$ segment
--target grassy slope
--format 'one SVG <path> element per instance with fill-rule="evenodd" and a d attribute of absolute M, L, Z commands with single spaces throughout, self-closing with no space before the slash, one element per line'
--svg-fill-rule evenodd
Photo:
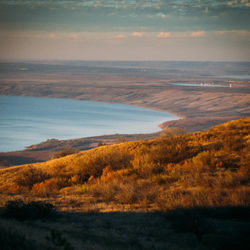
<path fill-rule="evenodd" d="M 206 132 L 175 136 L 168 134 L 156 139 L 105 146 L 46 162 L 9 168 L 0 171 L 0 193 L 2 206 L 6 200 L 20 198 L 27 201 L 32 200 L 45 200 L 55 204 L 60 211 L 60 216 L 39 220 L 18 221 L 0 217 L 1 241 L 2 250 L 17 249 L 81 249 L 193 249 L 214 250 L 227 249 L 249 249 L 249 198 L 250 190 L 249 185 L 250 139 L 249 135 L 250 127 L 250 118 L 244 118 L 217 126 Z"/>
<path fill-rule="evenodd" d="M 14 195 L 22 195 L 42 198 L 52 200 L 63 210 L 78 210 L 83 211 L 90 208 L 85 206 L 90 202 L 101 211 L 118 210 L 165 210 L 180 207 L 207 206 L 236 205 L 249 205 L 249 178 L 250 142 L 249 138 L 250 124 L 250 118 L 244 118 L 239 120 L 233 121 L 217 126 L 206 132 L 183 135 L 177 135 L 167 134 L 156 139 L 133 142 L 129 142 L 107 146 L 102 146 L 94 149 L 41 163 L 19 166 L 1 170 L 0 175 L 0 189 L 4 198 L 8 192 Z M 2 198 L 2 202 L 7 199 Z"/>

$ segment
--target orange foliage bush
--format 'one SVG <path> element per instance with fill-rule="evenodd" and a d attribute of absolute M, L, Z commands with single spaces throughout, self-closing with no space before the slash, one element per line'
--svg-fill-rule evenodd
<path fill-rule="evenodd" d="M 20 187 L 26 188 L 29 190 L 31 190 L 34 184 L 39 183 L 46 180 L 47 179 L 51 177 L 46 173 L 44 172 L 40 169 L 32 167 L 29 166 L 29 167 L 24 170 L 19 174 L 15 180 L 16 185 Z"/>
<path fill-rule="evenodd" d="M 44 182 L 34 184 L 32 188 L 32 192 L 35 194 L 41 195 L 44 196 L 48 196 L 52 193 L 58 192 L 58 185 L 54 178 L 49 180 L 45 180 Z"/>

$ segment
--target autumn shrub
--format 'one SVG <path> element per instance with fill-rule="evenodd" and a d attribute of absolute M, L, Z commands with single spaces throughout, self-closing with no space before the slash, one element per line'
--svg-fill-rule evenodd
<path fill-rule="evenodd" d="M 55 193 L 59 191 L 59 188 L 58 183 L 56 178 L 51 178 L 53 179 L 46 180 L 42 182 L 34 184 L 31 191 L 35 194 L 38 195 L 44 196 L 45 197 L 49 196 L 53 193 Z"/>
<path fill-rule="evenodd" d="M 15 180 L 15 184 L 21 187 L 26 188 L 29 190 L 31 190 L 34 184 L 42 182 L 51 177 L 46 173 L 44 172 L 40 169 L 33 167 L 27 167 L 17 176 Z"/>
<path fill-rule="evenodd" d="M 133 171 L 138 177 L 143 178 L 151 178 L 149 177 L 153 175 L 152 174 L 153 170 L 155 167 L 151 161 L 148 155 L 144 155 L 140 156 L 141 155 L 136 155 L 132 161 L 131 162 L 131 163 L 133 167 Z"/>
<path fill-rule="evenodd" d="M 196 187 L 198 188 L 188 189 L 184 188 L 182 189 L 178 188 L 174 189 L 167 189 L 161 192 L 156 196 L 155 203 L 158 208 L 163 211 L 175 209 L 182 207 L 187 207 L 192 208 L 190 207 L 205 206 L 214 206 L 220 204 L 227 204 L 228 202 L 228 198 L 227 200 L 228 195 L 222 200 L 217 199 L 222 196 L 221 191 L 222 190 L 216 190 L 212 192 L 209 192 L 212 190 L 208 189 L 202 188 Z"/>
<path fill-rule="evenodd" d="M 199 152 L 200 148 L 196 147 L 191 147 L 188 145 L 188 141 L 186 140 L 184 136 L 172 136 L 174 137 L 160 139 L 157 145 L 156 145 L 152 147 L 149 153 L 151 159 L 153 163 L 158 164 L 176 163 L 193 156 Z"/>
<path fill-rule="evenodd" d="M 243 206 L 248 207 L 250 206 L 250 189 L 247 187 L 241 187 L 234 189 L 233 192 L 228 191 L 229 201 L 230 201 L 229 204 L 232 205 L 239 205 Z"/>
<path fill-rule="evenodd" d="M 82 183 L 86 182 L 92 175 L 95 178 L 100 177 L 102 174 L 103 169 L 108 166 L 113 170 L 115 170 L 127 168 L 131 166 L 131 165 L 130 161 L 132 156 L 127 152 L 125 150 L 124 152 L 119 150 L 120 149 L 113 149 L 115 150 L 111 150 L 100 152 L 97 154 L 91 154 L 89 157 L 79 161 L 78 162 L 76 166 L 76 173 L 79 177 L 80 182 Z"/>
<path fill-rule="evenodd" d="M 244 165 L 242 167 L 238 168 L 237 172 L 236 173 L 236 178 L 237 178 L 239 183 L 243 185 L 244 184 L 246 184 L 250 182 L 250 168 Z"/>
<path fill-rule="evenodd" d="M 239 151 L 243 149 L 244 147 L 244 139 L 243 141 L 242 136 L 238 135 L 230 136 L 231 135 L 227 136 L 224 140 L 223 145 L 224 143 L 224 150 L 227 151 Z"/>
<path fill-rule="evenodd" d="M 159 185 L 166 185 L 170 183 L 170 178 L 165 174 L 160 174 L 152 176 L 152 183 L 155 183 Z"/>
<path fill-rule="evenodd" d="M 111 180 L 113 181 L 107 183 L 103 182 L 96 183 L 96 184 L 91 186 L 90 188 L 90 192 L 95 198 L 105 202 L 110 202 L 115 200 L 115 196 L 117 192 L 118 192 L 120 188 L 120 184 L 119 181 L 115 180 Z"/>
<path fill-rule="evenodd" d="M 39 183 L 34 184 L 32 188 L 32 192 L 36 195 L 39 195 L 43 197 L 47 197 L 51 194 L 51 190 L 48 186 L 48 182 L 46 179 L 46 181 Z"/>
<path fill-rule="evenodd" d="M 164 168 L 166 164 L 173 163 L 181 162 L 184 160 L 194 156 L 199 153 L 202 149 L 196 146 L 192 146 L 192 147 L 188 145 L 188 141 L 182 136 L 173 136 L 171 137 L 161 138 L 156 140 L 155 142 L 150 145 L 143 145 L 139 147 L 139 148 L 135 150 L 134 157 L 131 163 L 133 167 L 138 173 L 142 177 L 146 178 L 151 176 L 155 174 L 159 174 L 164 172 Z"/>
<path fill-rule="evenodd" d="M 192 194 L 190 191 L 182 189 L 172 189 L 174 190 L 168 189 L 170 190 L 167 190 L 158 197 L 156 203 L 161 209 L 162 210 L 169 210 L 179 208 L 183 206 L 184 207 L 191 207 L 192 205 L 192 200 L 191 198 Z"/>
<path fill-rule="evenodd" d="M 73 154 L 78 152 L 78 150 L 72 147 L 69 146 L 62 149 L 62 150 L 54 154 L 52 158 L 55 159 L 63 157 L 68 155 Z"/>
<path fill-rule="evenodd" d="M 113 171 L 108 167 L 103 170 L 103 174 L 94 184 L 91 188 L 93 195 L 98 197 L 102 199 L 107 202 L 110 201 L 114 201 L 121 204 L 129 204 L 142 203 L 146 204 L 154 202 L 155 197 L 159 194 L 159 185 L 155 179 L 152 174 L 152 179 L 146 178 L 142 178 L 141 174 L 136 171 L 132 171 L 135 169 L 129 169 Z"/>
<path fill-rule="evenodd" d="M 83 194 L 84 194 L 88 193 L 90 189 L 89 185 L 85 184 L 81 184 L 83 185 L 78 186 L 78 190 Z"/>
<path fill-rule="evenodd" d="M 124 182 L 120 183 L 118 190 L 115 195 L 115 199 L 118 203 L 125 204 L 132 204 L 136 203 L 140 200 L 141 196 L 141 191 L 139 186 L 137 182 L 135 181 L 131 181 L 127 182 Z"/>
<path fill-rule="evenodd" d="M 155 198 L 159 193 L 159 184 L 152 185 L 149 180 L 138 179 L 131 177 L 125 179 L 118 175 L 114 174 L 113 175 L 111 180 L 110 178 L 108 182 L 106 179 L 101 178 L 94 184 L 90 188 L 90 193 L 95 197 L 105 202 L 115 202 L 119 204 L 147 204 L 154 203 Z"/>

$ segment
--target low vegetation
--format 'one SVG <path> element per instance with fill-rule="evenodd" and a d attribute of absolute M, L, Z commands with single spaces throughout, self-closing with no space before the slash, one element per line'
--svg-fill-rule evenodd
<path fill-rule="evenodd" d="M 119 210 L 127 205 L 132 209 L 166 210 L 184 207 L 207 206 L 211 207 L 218 206 L 249 205 L 250 145 L 249 133 L 250 129 L 250 118 L 245 118 L 217 126 L 206 132 L 189 134 L 164 132 L 159 138 L 134 142 L 127 142 L 115 145 L 101 146 L 95 149 L 52 160 L 45 163 L 41 163 L 1 170 L 0 175 L 0 189 L 2 193 L 23 194 L 27 196 L 50 198 L 55 196 L 66 195 L 75 199 L 75 203 L 79 203 L 78 209 L 86 209 L 81 205 L 82 199 L 101 204 L 105 204 Z"/>
<path fill-rule="evenodd" d="M 205 132 L 186 134 L 175 131 L 164 131 L 161 136 L 155 139 L 121 143 L 114 145 L 102 145 L 94 149 L 65 156 L 45 162 L 8 168 L 0 171 L 0 191 L 2 210 L 0 221 L 0 227 L 13 219 L 17 221 L 3 231 L 5 247 L 12 244 L 20 245 L 24 249 L 84 249 L 167 249 L 227 249 L 248 249 L 249 241 L 247 236 L 250 232 L 249 225 L 250 189 L 249 185 L 250 169 L 250 118 L 244 118 L 217 126 Z M 53 217 L 55 207 L 62 216 Z M 32 234 L 35 227 L 38 231 L 37 236 Z M 20 229 L 25 227 L 24 234 L 20 233 Z M 11 237 L 15 237 L 15 242 L 10 242 Z M 40 220 L 51 218 L 44 223 Z M 20 225 L 18 221 L 27 221 Z M 181 237 L 182 241 L 177 240 Z"/>
<path fill-rule="evenodd" d="M 36 201 L 26 202 L 20 199 L 16 200 L 11 200 L 6 203 L 3 213 L 3 216 L 9 218 L 13 218 L 22 221 L 22 220 L 31 219 L 39 219 L 48 217 L 54 214 L 55 210 L 54 206 L 52 204 L 40 201 Z"/>
<path fill-rule="evenodd" d="M 32 241 L 26 239 L 26 236 L 22 233 L 16 230 L 10 229 L 12 228 L 7 228 L 2 225 L 0 225 L 0 229 L 1 231 L 0 235 L 1 247 L 2 250 L 17 250 L 15 249 L 31 250 L 38 249 L 36 244 Z"/>
<path fill-rule="evenodd" d="M 57 159 L 55 158 L 60 158 L 68 155 L 73 154 L 78 152 L 78 150 L 72 147 L 68 146 L 66 147 L 65 147 L 60 151 L 54 154 L 52 158 Z"/>

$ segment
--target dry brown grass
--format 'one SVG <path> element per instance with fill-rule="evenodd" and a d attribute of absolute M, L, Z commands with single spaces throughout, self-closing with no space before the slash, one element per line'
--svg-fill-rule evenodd
<path fill-rule="evenodd" d="M 240 205 L 245 206 L 249 205 L 250 197 L 249 179 L 250 173 L 249 164 L 250 160 L 249 145 L 250 117 L 230 122 L 216 127 L 206 132 L 174 135 L 170 133 L 155 139 L 142 141 L 121 143 L 116 145 L 102 146 L 86 152 L 82 152 L 46 162 L 0 170 L 0 189 L 4 200 L 19 195 L 35 199 L 54 200 L 53 203 L 63 210 L 69 210 L 86 211 L 89 203 L 94 204 L 101 211 L 106 211 L 107 207 L 112 210 L 123 210 L 127 205 L 132 210 L 167 210 L 182 207 L 209 206 L 231 206 Z"/>

